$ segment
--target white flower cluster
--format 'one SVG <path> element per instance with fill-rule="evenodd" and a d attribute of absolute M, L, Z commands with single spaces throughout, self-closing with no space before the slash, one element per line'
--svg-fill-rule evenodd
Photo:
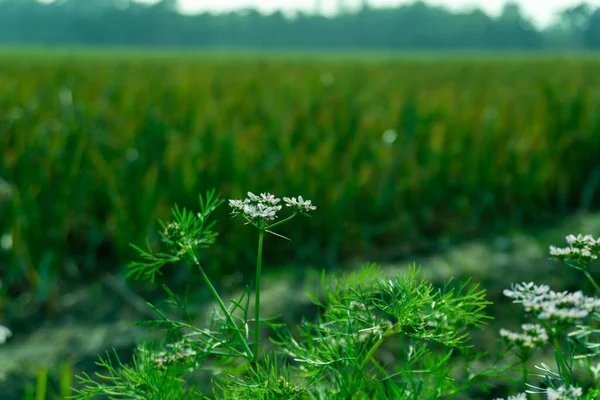
<path fill-rule="evenodd" d="M 591 235 L 586 235 L 584 236 L 580 234 L 575 236 L 571 234 L 565 238 L 569 246 L 564 248 L 559 248 L 554 246 L 550 246 L 549 251 L 550 251 L 550 255 L 562 261 L 574 261 L 588 264 L 598 259 L 598 254 L 600 250 L 600 238 L 596 239 Z"/>
<path fill-rule="evenodd" d="M 304 200 L 302 196 L 299 196 L 297 200 L 295 197 L 290 198 L 286 197 L 282 198 L 286 204 L 286 206 L 291 207 L 294 211 L 301 212 L 306 212 L 316 210 L 316 207 L 312 204 L 311 200 Z"/>
<path fill-rule="evenodd" d="M 521 303 L 527 312 L 534 314 L 537 318 L 554 322 L 560 322 L 571 323 L 586 318 L 593 312 L 600 310 L 600 299 L 586 296 L 580 291 L 572 293 L 566 292 L 556 292 L 552 290 L 546 285 L 538 286 L 532 282 L 512 285 L 512 290 L 504 290 L 504 295 L 513 299 L 515 303 Z"/>
<path fill-rule="evenodd" d="M 232 209 L 232 214 L 236 215 L 240 214 L 244 214 L 249 220 L 254 221 L 262 219 L 268 222 L 277 218 L 277 212 L 281 210 L 282 206 L 277 204 L 282 200 L 269 193 L 263 193 L 258 196 L 248 191 L 248 197 L 243 200 L 229 200 L 229 204 Z M 295 197 L 290 198 L 284 197 L 283 199 L 287 206 L 298 212 L 307 212 L 317 209 L 312 204 L 311 200 L 304 200 L 300 195 L 297 200 Z"/>
<path fill-rule="evenodd" d="M 510 396 L 505 400 L 527 400 L 527 396 L 526 393 L 520 393 L 514 396 Z M 493 399 L 495 400 L 503 400 L 505 399 L 499 398 Z"/>
<path fill-rule="evenodd" d="M 532 282 L 528 283 L 524 282 L 520 284 L 512 284 L 512 290 L 505 289 L 503 292 L 504 295 L 515 300 L 515 302 L 531 301 L 540 297 L 544 295 L 550 291 L 550 287 L 547 285 L 536 285 Z"/>
<path fill-rule="evenodd" d="M 259 196 L 258 196 L 248 191 L 248 198 L 241 200 L 229 200 L 229 206 L 233 209 L 232 214 L 237 215 L 241 213 L 243 214 L 252 221 L 259 219 L 268 220 L 273 220 L 277 217 L 276 213 L 281 210 L 282 206 L 277 204 L 282 200 L 269 193 L 263 193 Z"/>
<path fill-rule="evenodd" d="M 600 246 L 600 239 L 594 239 L 592 235 L 583 235 L 579 234 L 575 236 L 571 234 L 566 237 L 566 240 L 569 245 L 579 248 L 598 246 Z"/>
<path fill-rule="evenodd" d="M 4 344 L 12 335 L 12 332 L 7 328 L 1 325 L 0 326 L 0 344 Z"/>
<path fill-rule="evenodd" d="M 505 329 L 500 329 L 500 336 L 504 338 L 508 341 L 522 347 L 532 349 L 543 346 L 548 340 L 548 335 L 545 329 L 541 325 L 533 324 L 522 324 L 523 333 L 517 333 L 509 331 Z"/>
<path fill-rule="evenodd" d="M 548 400 L 577 400 L 583 397 L 583 391 L 580 387 L 571 386 L 567 388 L 563 386 L 557 389 L 548 388 L 546 391 Z"/>

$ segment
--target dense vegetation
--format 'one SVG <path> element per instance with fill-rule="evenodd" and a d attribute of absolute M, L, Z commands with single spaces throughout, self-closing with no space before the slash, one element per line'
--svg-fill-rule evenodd
<path fill-rule="evenodd" d="M 301 14 L 292 19 L 279 12 L 264 16 L 253 9 L 218 15 L 207 14 L 191 15 L 178 14 L 175 0 L 163 0 L 151 5 L 128 0 L 63 0 L 43 3 L 36 0 L 1 0 L 0 5 L 0 43 L 17 44 L 73 45 L 198 46 L 214 48 L 357 49 L 473 49 L 485 50 L 528 49 L 600 49 L 600 10 L 584 3 L 565 9 L 551 26 L 539 30 L 523 13 L 517 4 L 509 2 L 499 17 L 492 17 L 477 9 L 468 12 L 454 13 L 441 7 L 433 7 L 419 1 L 394 8 L 372 8 L 366 0 L 360 9 L 343 9 L 333 19 L 319 14 Z"/>
<path fill-rule="evenodd" d="M 320 213 L 297 223 L 293 231 L 281 231 L 293 240 L 268 247 L 267 261 L 275 265 L 287 261 L 330 265 L 354 256 L 371 259 L 425 246 L 429 239 L 486 234 L 492 228 L 541 220 L 549 214 L 598 205 L 600 135 L 599 58 L 463 59 L 319 59 L 301 61 L 283 58 L 137 57 L 86 55 L 27 58 L 4 55 L 0 67 L 0 175 L 1 179 L 0 206 L 2 289 L 14 294 L 33 287 L 42 298 L 52 295 L 60 278 L 81 276 L 90 279 L 104 269 L 115 269 L 132 256 L 128 243 L 141 243 L 148 234 L 155 243 L 156 218 L 168 218 L 170 205 L 192 206 L 197 203 L 197 192 L 217 186 L 225 198 L 241 198 L 248 191 L 303 195 L 320 205 Z M 221 209 L 220 242 L 205 265 L 212 274 L 229 274 L 252 265 L 256 253 L 249 229 L 229 221 Z M 185 270 L 171 269 L 179 278 L 188 276 Z"/>

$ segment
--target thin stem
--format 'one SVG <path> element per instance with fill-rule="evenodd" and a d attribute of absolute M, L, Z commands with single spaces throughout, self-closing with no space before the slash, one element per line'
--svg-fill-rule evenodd
<path fill-rule="evenodd" d="M 392 331 L 393 327 L 385 331 L 380 338 L 371 348 L 365 357 L 362 365 L 361 368 L 364 369 L 366 365 L 373 357 L 378 348 L 384 343 L 388 336 Z"/>
<path fill-rule="evenodd" d="M 527 390 L 528 379 L 528 375 L 527 362 L 528 358 L 527 357 L 523 357 L 522 360 L 522 377 L 525 390 L 526 388 Z"/>
<path fill-rule="evenodd" d="M 270 229 L 276 226 L 284 223 L 294 218 L 298 213 L 295 213 L 290 216 L 282 220 L 272 224 L 265 227 L 265 229 Z"/>
<path fill-rule="evenodd" d="M 370 362 L 375 366 L 378 371 L 384 375 L 384 378 L 380 379 L 383 380 L 388 379 L 389 377 L 389 375 L 383 366 L 373 357 L 371 357 Z"/>
<path fill-rule="evenodd" d="M 597 293 L 600 295 L 600 288 L 597 284 L 593 278 L 586 269 L 583 269 L 583 271 L 585 275 L 594 287 Z"/>
<path fill-rule="evenodd" d="M 562 347 L 559 342 L 555 335 L 552 335 L 552 340 L 562 372 L 561 375 L 567 387 L 571 385 L 571 380 L 568 366 L 566 360 L 562 351 Z"/>
<path fill-rule="evenodd" d="M 562 350 L 562 346 L 559 341 L 552 328 L 548 324 L 544 322 L 543 324 L 550 335 L 553 345 L 555 349 L 555 352 L 560 369 L 562 379 L 564 380 L 566 387 L 569 387 L 571 383 L 571 378 L 568 365 Z"/>
<path fill-rule="evenodd" d="M 204 271 L 199 261 L 193 251 L 189 249 L 189 254 L 191 254 L 193 260 L 198 267 L 204 281 L 208 287 L 211 293 L 219 305 L 226 317 L 231 326 L 236 328 L 234 330 L 243 346 L 247 356 L 251 360 L 255 358 L 247 342 L 243 337 L 239 329 L 237 329 L 237 324 L 234 322 L 232 317 L 218 293 L 212 284 L 210 280 Z"/>
<path fill-rule="evenodd" d="M 260 228 L 259 232 L 258 249 L 256 271 L 256 277 L 255 300 L 255 318 L 254 351 L 254 363 L 258 363 L 258 356 L 260 337 L 260 284 L 261 278 L 262 256 L 262 251 L 264 235 L 264 230 Z"/>

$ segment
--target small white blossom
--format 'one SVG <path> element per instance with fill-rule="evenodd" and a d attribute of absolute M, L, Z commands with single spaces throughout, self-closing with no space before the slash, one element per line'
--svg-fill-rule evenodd
<path fill-rule="evenodd" d="M 568 247 L 560 248 L 553 246 L 548 247 L 550 255 L 564 262 L 570 261 L 580 264 L 589 264 L 598 259 L 598 257 L 600 250 L 600 238 L 596 239 L 591 235 L 580 235 L 575 236 L 571 234 L 566 237 L 566 240 L 569 246 Z"/>
<path fill-rule="evenodd" d="M 505 329 L 500 329 L 500 336 L 504 338 L 508 341 L 518 346 L 531 349 L 543 346 L 548 340 L 548 335 L 543 326 L 531 324 L 522 324 L 523 333 L 517 333 L 509 331 Z"/>
<path fill-rule="evenodd" d="M 548 388 L 546 392 L 548 400 L 576 400 L 580 399 L 583 395 L 583 389 L 573 386 L 567 388 L 563 386 L 557 389 Z"/>
<path fill-rule="evenodd" d="M 8 339 L 8 338 L 12 337 L 12 332 L 7 328 L 1 325 L 0 326 L 0 344 L 4 344 Z"/>
<path fill-rule="evenodd" d="M 262 193 L 259 197 L 251 192 L 248 192 L 248 197 L 244 200 L 229 200 L 229 204 L 232 209 L 232 214 L 236 215 L 241 213 L 245 215 L 249 220 L 254 221 L 258 219 L 269 220 L 273 220 L 277 218 L 277 212 L 281 210 L 282 206 L 276 204 L 282 200 L 269 193 Z"/>
<path fill-rule="evenodd" d="M 588 246 L 593 246 L 596 244 L 596 240 L 594 239 L 592 235 L 586 235 L 584 236 L 580 234 L 578 234 L 576 238 L 573 234 L 566 236 L 566 240 L 569 245 L 581 248 Z"/>
<path fill-rule="evenodd" d="M 290 198 L 284 197 L 283 199 L 287 207 L 290 207 L 299 212 L 306 212 L 315 210 L 317 208 L 312 204 L 311 200 L 304 200 L 302 196 L 299 196 L 297 200 L 295 197 Z"/>
<path fill-rule="evenodd" d="M 509 396 L 506 400 L 527 400 L 527 396 L 526 393 L 520 393 L 514 396 Z M 493 400 L 504 400 L 503 398 L 497 398 Z"/>
<path fill-rule="evenodd" d="M 503 292 L 504 295 L 517 301 L 536 298 L 544 294 L 550 290 L 550 287 L 547 285 L 536 285 L 532 282 L 527 283 L 523 282 L 522 284 L 518 284 L 512 285 L 512 290 L 505 289 Z"/>
<path fill-rule="evenodd" d="M 273 206 L 277 205 L 281 200 L 282 199 L 277 198 L 273 195 L 268 193 L 261 193 L 259 202 L 260 201 L 266 204 L 269 204 Z"/>
<path fill-rule="evenodd" d="M 251 192 L 248 192 L 248 199 L 251 201 L 257 202 L 260 201 L 260 198 Z"/>
<path fill-rule="evenodd" d="M 504 295 L 513 299 L 515 303 L 521 303 L 527 312 L 534 314 L 537 318 L 557 322 L 571 323 L 586 318 L 592 313 L 600 310 L 600 299 L 586 296 L 580 291 L 572 293 L 566 292 L 555 292 L 545 285 L 537 286 L 532 283 L 524 283 L 511 286 L 511 290 L 504 290 Z"/>

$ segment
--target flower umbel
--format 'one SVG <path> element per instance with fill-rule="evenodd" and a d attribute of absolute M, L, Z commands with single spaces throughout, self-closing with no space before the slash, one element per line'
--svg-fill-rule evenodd
<path fill-rule="evenodd" d="M 266 231 L 270 228 L 288 221 L 299 214 L 305 214 L 316 209 L 310 200 L 304 200 L 302 196 L 289 198 L 285 196 L 283 199 L 286 204 L 293 212 L 293 214 L 282 220 L 275 223 L 270 222 L 278 218 L 277 213 L 282 209 L 282 205 L 280 205 L 281 199 L 269 193 L 264 193 L 257 195 L 248 191 L 248 197 L 243 200 L 239 200 L 233 199 L 229 200 L 229 204 L 232 209 L 233 216 L 241 215 L 251 224 L 260 230 Z"/>
<path fill-rule="evenodd" d="M 302 196 L 299 196 L 297 200 L 295 197 L 290 198 L 284 197 L 283 199 L 287 207 L 291 207 L 294 211 L 301 212 L 306 212 L 316 210 L 316 207 L 312 204 L 311 200 L 304 200 Z"/>
<path fill-rule="evenodd" d="M 526 311 L 531 313 L 541 320 L 548 320 L 554 322 L 562 322 L 569 323 L 581 320 L 589 316 L 592 312 L 600 310 L 600 299 L 586 296 L 580 291 L 572 293 L 566 292 L 556 292 L 552 290 L 546 285 L 537 286 L 531 282 L 513 285 L 511 290 L 504 290 L 504 295 L 513 299 L 515 303 L 522 303 Z"/>
<path fill-rule="evenodd" d="M 251 192 L 248 192 L 248 198 L 241 200 L 229 200 L 229 204 L 232 209 L 232 214 L 235 215 L 242 214 L 252 222 L 257 222 L 258 220 L 271 221 L 276 219 L 277 217 L 276 213 L 281 210 L 282 206 L 277 204 L 282 200 L 268 193 L 264 193 L 259 196 L 256 195 Z"/>
<path fill-rule="evenodd" d="M 575 236 L 571 234 L 566 237 L 566 240 L 569 246 L 568 247 L 560 248 L 554 246 L 550 246 L 549 250 L 551 256 L 571 266 L 576 265 L 574 266 L 582 267 L 588 265 L 597 259 L 600 252 L 600 238 L 596 239 L 591 235 L 580 235 Z"/>
<path fill-rule="evenodd" d="M 543 346 L 544 344 L 548 342 L 548 335 L 545 329 L 541 325 L 533 324 L 522 324 L 523 333 L 512 332 L 505 329 L 500 329 L 500 336 L 504 338 L 510 343 L 513 343 L 520 347 L 531 349 Z"/>
<path fill-rule="evenodd" d="M 549 388 L 547 390 L 547 400 L 576 400 L 580 399 L 583 395 L 583 391 L 580 387 L 571 386 L 568 388 L 564 386 L 557 389 Z"/>

